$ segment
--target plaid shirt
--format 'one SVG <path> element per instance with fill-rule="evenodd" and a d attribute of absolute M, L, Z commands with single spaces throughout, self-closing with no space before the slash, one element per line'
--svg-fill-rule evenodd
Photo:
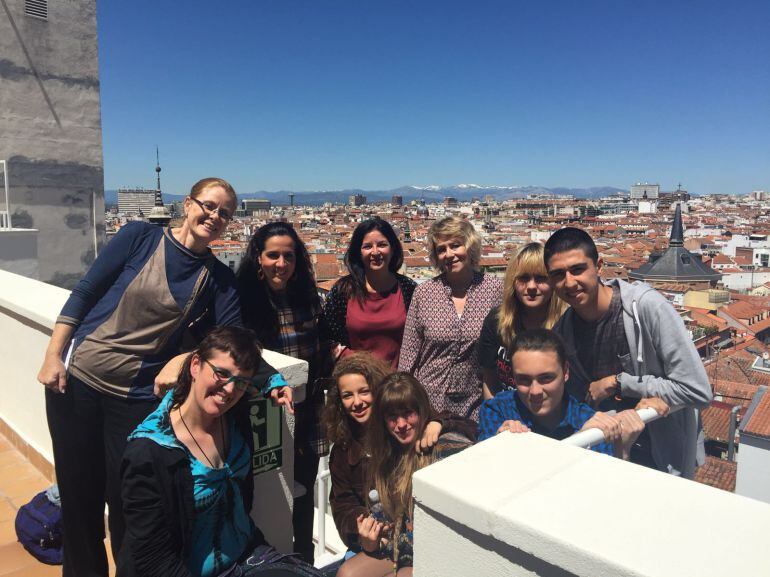
<path fill-rule="evenodd" d="M 514 420 L 522 422 L 533 432 L 558 440 L 565 439 L 581 429 L 588 420 L 597 412 L 586 404 L 578 402 L 575 398 L 565 392 L 562 405 L 562 418 L 555 430 L 548 430 L 535 422 L 531 413 L 520 399 L 515 391 L 508 390 L 499 393 L 492 399 L 486 400 L 481 406 L 479 415 L 478 440 L 481 441 L 496 435 L 499 428 L 505 420 Z M 613 446 L 609 443 L 601 443 L 591 448 L 595 451 L 613 456 Z"/>
<path fill-rule="evenodd" d="M 328 443 L 324 437 L 324 433 L 320 425 L 319 414 L 323 399 L 323 389 L 315 386 L 316 374 L 322 363 L 322 350 L 319 326 L 322 314 L 320 307 L 311 305 L 293 309 L 284 295 L 272 292 L 271 297 L 278 319 L 278 336 L 270 347 L 282 354 L 307 361 L 310 368 L 306 401 L 296 406 L 296 437 L 307 442 L 318 456 L 328 454 Z"/>
<path fill-rule="evenodd" d="M 276 294 L 270 294 L 278 318 L 279 332 L 274 347 L 279 352 L 288 356 L 305 360 L 312 364 L 315 360 L 319 353 L 319 342 L 318 319 L 320 312 L 320 308 L 313 306 L 292 309 L 284 295 Z"/>

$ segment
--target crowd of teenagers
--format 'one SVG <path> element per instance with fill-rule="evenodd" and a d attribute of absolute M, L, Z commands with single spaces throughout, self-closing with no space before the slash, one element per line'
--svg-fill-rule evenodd
<path fill-rule="evenodd" d="M 224 231 L 237 206 L 235 190 L 223 179 L 205 178 L 191 187 L 180 226 L 167 229 L 139 222 L 128 223 L 108 244 L 69 297 L 54 328 L 38 379 L 46 386 L 46 407 L 62 504 L 64 576 L 107 577 L 103 505 L 109 504 L 110 543 L 119 576 L 249 576 L 278 558 L 312 575 L 313 486 L 321 457 L 330 449 L 331 507 L 337 529 L 348 550 L 338 576 L 412 575 L 412 473 L 494 434 L 533 432 L 560 440 L 586 428 L 601 428 L 605 441 L 592 449 L 688 479 L 704 458 L 699 413 L 711 400 L 711 388 L 699 357 L 676 311 L 660 294 L 645 284 L 600 280 L 602 263 L 591 236 L 577 228 L 561 228 L 544 245 L 530 242 L 511 257 L 503 280 L 480 271 L 481 237 L 467 220 L 452 216 L 436 221 L 428 231 L 427 248 L 439 276 L 419 284 L 400 273 L 404 254 L 394 227 L 378 216 L 357 224 L 344 259 L 349 274 L 339 280 L 322 303 L 308 251 L 292 225 L 276 221 L 256 230 L 237 274 L 218 261 L 207 246 Z M 294 449 L 295 481 L 305 489 L 293 504 L 294 552 L 289 561 L 270 547 L 248 514 L 260 501 L 253 493 L 252 448 L 247 399 L 262 395 L 295 415 Z M 295 405 L 291 388 L 261 356 L 262 347 L 309 362 L 306 400 Z M 647 406 L 667 417 L 645 426 L 635 410 Z"/>

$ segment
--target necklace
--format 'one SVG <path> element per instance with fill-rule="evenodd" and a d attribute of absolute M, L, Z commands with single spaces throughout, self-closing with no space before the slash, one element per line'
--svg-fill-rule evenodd
<path fill-rule="evenodd" d="M 211 460 L 202 448 L 192 433 L 185 421 L 180 407 L 179 409 L 180 419 L 183 425 L 197 447 L 203 455 L 206 460 L 209 464 L 212 469 L 217 469 Z M 219 417 L 220 428 L 221 436 L 223 445 L 225 441 L 224 432 L 224 426 L 221 417 Z"/>

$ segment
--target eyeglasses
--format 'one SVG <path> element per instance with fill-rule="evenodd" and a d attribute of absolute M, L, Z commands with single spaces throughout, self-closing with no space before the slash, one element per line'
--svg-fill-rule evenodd
<path fill-rule="evenodd" d="M 224 221 L 229 222 L 233 218 L 233 214 L 228 210 L 222 207 L 218 207 L 213 203 L 209 201 L 202 201 L 190 196 L 189 198 L 197 204 L 204 212 L 207 215 L 217 214 Z"/>
<path fill-rule="evenodd" d="M 245 391 L 251 386 L 256 386 L 255 379 L 232 374 L 229 370 L 217 367 L 207 360 L 203 359 L 206 364 L 210 367 L 218 384 L 224 386 L 231 382 L 233 382 L 236 389 L 240 391 Z"/>

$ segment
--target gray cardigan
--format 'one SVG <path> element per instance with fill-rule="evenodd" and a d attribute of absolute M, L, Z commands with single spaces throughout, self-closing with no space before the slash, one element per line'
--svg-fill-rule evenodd
<path fill-rule="evenodd" d="M 607 284 L 619 286 L 622 306 L 624 327 L 630 353 L 627 358 L 621 359 L 623 367 L 619 380 L 623 396 L 632 398 L 659 397 L 672 407 L 684 408 L 648 425 L 652 446 L 652 457 L 660 470 L 692 479 L 695 473 L 695 466 L 704 463 L 703 437 L 698 408 L 706 408 L 712 399 L 711 386 L 702 362 L 680 317 L 664 297 L 650 286 L 640 282 L 630 283 L 615 278 Z M 564 339 L 571 364 L 575 365 L 574 310 L 569 308 L 554 328 Z M 579 386 L 586 386 L 590 381 L 585 374 L 571 370 L 570 380 L 584 381 Z M 570 389 L 574 390 L 574 383 L 570 382 Z"/>

